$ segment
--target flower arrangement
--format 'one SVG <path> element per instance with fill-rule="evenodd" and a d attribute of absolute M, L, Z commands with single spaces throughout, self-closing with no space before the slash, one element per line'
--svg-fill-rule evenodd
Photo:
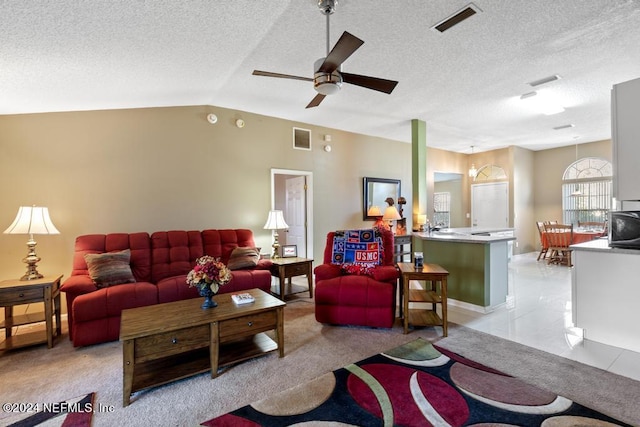
<path fill-rule="evenodd" d="M 201 291 L 209 287 L 214 294 L 218 292 L 219 287 L 229 282 L 232 278 L 231 273 L 227 266 L 217 258 L 206 255 L 197 259 L 194 268 L 188 273 L 186 281 L 190 287 L 196 287 Z"/>

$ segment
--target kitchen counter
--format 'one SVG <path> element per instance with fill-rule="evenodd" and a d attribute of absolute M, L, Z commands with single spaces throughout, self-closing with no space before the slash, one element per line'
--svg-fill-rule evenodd
<path fill-rule="evenodd" d="M 586 242 L 578 244 L 571 245 L 571 249 L 577 250 L 597 252 L 612 253 L 638 255 L 640 254 L 640 250 L 636 249 L 621 248 L 609 247 L 607 237 L 602 237 Z"/>
<path fill-rule="evenodd" d="M 493 310 L 506 302 L 508 291 L 508 266 L 511 242 L 515 240 L 512 229 L 491 229 L 464 228 L 460 229 L 447 229 L 431 232 L 412 233 L 413 238 L 413 251 L 423 252 L 424 262 L 437 264 L 449 271 L 448 284 L 448 299 L 450 304 L 485 313 Z"/>
<path fill-rule="evenodd" d="M 640 287 L 637 280 L 640 275 L 640 250 L 608 247 L 608 239 L 604 238 L 571 246 L 574 266 L 572 270 L 572 315 L 574 325 L 584 330 L 584 338 L 640 353 L 640 335 L 637 331 L 640 318 L 637 313 L 640 299 Z"/>
<path fill-rule="evenodd" d="M 516 239 L 511 235 L 505 235 L 509 232 L 502 231 L 498 232 L 494 231 L 474 231 L 474 235 L 463 231 L 467 229 L 444 229 L 439 231 L 412 233 L 412 235 L 425 240 L 444 241 L 468 243 L 478 243 L 483 244 L 495 242 L 512 241 Z"/>

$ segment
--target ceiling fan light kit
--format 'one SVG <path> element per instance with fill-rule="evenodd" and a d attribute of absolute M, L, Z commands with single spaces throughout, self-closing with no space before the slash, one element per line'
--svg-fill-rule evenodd
<path fill-rule="evenodd" d="M 332 49 L 330 51 L 330 15 L 334 13 L 338 0 L 318 0 L 318 6 L 320 10 L 326 17 L 327 56 L 315 61 L 313 79 L 306 77 L 256 70 L 253 71 L 252 75 L 309 81 L 313 81 L 317 94 L 305 108 L 311 108 L 319 105 L 327 95 L 332 95 L 340 91 L 343 83 L 347 83 L 390 94 L 394 89 L 398 82 L 379 78 L 342 72 L 341 65 L 365 42 L 345 30 Z"/>
<path fill-rule="evenodd" d="M 339 92 L 343 82 L 342 76 L 336 71 L 330 74 L 319 71 L 314 72 L 314 89 L 319 93 L 325 95 L 330 95 Z M 319 70 L 326 58 L 319 58 L 314 64 L 314 70 Z"/>

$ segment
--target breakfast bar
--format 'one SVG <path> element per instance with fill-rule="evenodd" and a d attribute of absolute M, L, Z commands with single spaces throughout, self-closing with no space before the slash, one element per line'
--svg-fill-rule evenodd
<path fill-rule="evenodd" d="M 508 265 L 510 254 L 510 244 L 515 238 L 512 230 L 480 230 L 473 228 L 465 229 L 449 229 L 431 232 L 413 233 L 414 252 L 423 252 L 425 263 L 439 264 L 449 272 L 448 283 L 448 296 L 450 304 L 480 312 L 489 312 L 506 302 L 508 293 Z"/>

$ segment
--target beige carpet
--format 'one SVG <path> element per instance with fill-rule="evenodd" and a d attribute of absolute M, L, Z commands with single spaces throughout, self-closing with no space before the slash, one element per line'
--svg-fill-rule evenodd
<path fill-rule="evenodd" d="M 130 407 L 122 408 L 122 365 L 121 344 L 117 342 L 76 349 L 72 347 L 66 335 L 50 351 L 42 346 L 0 355 L 2 402 L 55 402 L 85 393 L 96 391 L 96 406 L 113 407 L 113 412 L 97 412 L 94 417 L 94 426 L 126 425 L 131 426 L 191 426 L 263 398 L 271 393 L 289 388 L 356 361 L 413 340 L 419 336 L 434 341 L 440 340 L 441 328 L 427 328 L 403 335 L 399 322 L 392 330 L 346 327 L 334 327 L 318 324 L 313 315 L 313 302 L 303 294 L 289 302 L 285 310 L 285 357 L 280 360 L 275 353 L 230 367 L 214 380 L 205 374 L 134 394 Z M 640 399 L 640 383 L 635 381 L 451 324 L 449 337 L 440 341 L 440 345 L 473 358 L 478 361 L 520 376 L 530 375 L 528 380 L 602 412 L 635 425 L 640 425 L 640 410 L 636 404 Z M 0 426 L 4 414 L 0 412 Z"/>

